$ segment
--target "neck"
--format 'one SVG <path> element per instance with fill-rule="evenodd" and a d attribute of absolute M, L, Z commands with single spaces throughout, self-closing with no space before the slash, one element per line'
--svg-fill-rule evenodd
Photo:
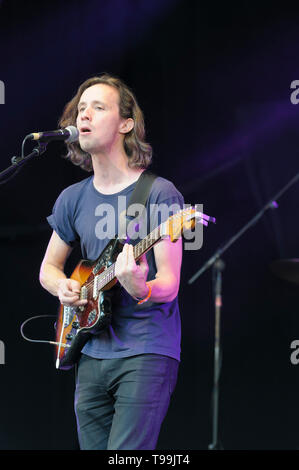
<path fill-rule="evenodd" d="M 128 156 L 126 155 L 124 150 L 120 151 L 109 152 L 109 155 L 105 153 L 100 153 L 92 155 L 92 159 L 94 174 L 93 183 L 96 189 L 103 193 L 109 194 L 120 191 L 138 179 L 143 170 L 144 169 L 138 169 L 130 168 L 128 164 Z"/>

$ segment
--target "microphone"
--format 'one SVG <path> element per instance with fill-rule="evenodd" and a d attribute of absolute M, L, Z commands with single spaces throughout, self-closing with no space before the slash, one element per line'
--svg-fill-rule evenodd
<path fill-rule="evenodd" d="M 52 131 L 38 132 L 32 133 L 28 135 L 28 139 L 30 140 L 34 140 L 42 142 L 47 142 L 59 140 L 63 140 L 64 141 L 70 143 L 77 141 L 79 136 L 79 132 L 77 128 L 74 126 L 67 126 L 66 128 Z"/>

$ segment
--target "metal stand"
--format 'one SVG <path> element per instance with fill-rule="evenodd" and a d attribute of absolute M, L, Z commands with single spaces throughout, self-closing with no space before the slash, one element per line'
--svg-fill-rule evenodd
<path fill-rule="evenodd" d="M 214 357 L 214 380 L 212 400 L 213 404 L 212 408 L 213 412 L 212 420 L 213 424 L 213 442 L 209 446 L 209 450 L 218 450 L 222 448 L 219 440 L 218 439 L 218 420 L 219 398 L 219 381 L 221 366 L 221 347 L 220 336 L 222 297 L 222 272 L 225 268 L 224 262 L 220 259 L 218 259 L 213 266 L 214 275 L 215 305 L 215 334 Z"/>
<path fill-rule="evenodd" d="M 40 142 L 37 147 L 33 149 L 33 151 L 28 155 L 24 157 L 22 149 L 22 156 L 18 157 L 15 156 L 11 158 L 12 165 L 7 168 L 0 173 L 0 185 L 5 184 L 18 173 L 24 164 L 34 157 L 39 156 L 45 152 L 47 145 L 47 143 Z M 24 147 L 24 144 L 28 136 L 24 139 L 22 148 Z"/>
<path fill-rule="evenodd" d="M 209 446 L 209 450 L 223 449 L 219 443 L 218 430 L 219 398 L 219 382 L 222 359 L 221 348 L 220 326 L 221 322 L 221 315 L 222 299 L 221 295 L 222 283 L 222 272 L 225 266 L 221 258 L 222 254 L 246 232 L 251 227 L 257 223 L 268 209 L 277 209 L 278 205 L 276 201 L 293 185 L 299 180 L 299 173 L 297 173 L 262 209 L 242 228 L 221 247 L 217 249 L 210 259 L 189 279 L 188 284 L 191 284 L 209 268 L 213 266 L 213 272 L 215 275 L 215 341 L 214 350 L 214 375 L 213 398 L 212 402 L 213 408 L 212 414 L 213 418 L 212 422 L 213 426 L 213 441 Z"/>

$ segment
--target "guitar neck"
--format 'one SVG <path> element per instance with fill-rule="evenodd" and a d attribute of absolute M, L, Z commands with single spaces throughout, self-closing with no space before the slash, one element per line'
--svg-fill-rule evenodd
<path fill-rule="evenodd" d="M 163 224 L 162 224 L 155 229 L 136 245 L 133 248 L 133 252 L 135 260 L 137 260 L 144 254 L 148 251 L 159 241 L 160 241 L 162 235 L 161 232 L 161 228 Z"/>
<path fill-rule="evenodd" d="M 161 240 L 162 234 L 162 228 L 164 224 L 162 224 L 148 234 L 146 237 L 133 247 L 134 260 L 135 258 L 136 262 L 140 257 L 151 249 L 157 242 Z M 94 277 L 94 281 L 95 285 L 94 286 L 94 294 L 98 294 L 98 292 L 102 289 L 109 283 L 115 279 L 115 263 L 114 263 L 100 274 Z"/>
<path fill-rule="evenodd" d="M 146 236 L 146 237 L 133 247 L 133 251 L 134 259 L 137 260 L 144 254 L 150 250 L 156 243 L 166 236 L 168 236 L 172 242 L 176 241 L 181 234 L 184 228 L 188 230 L 192 229 L 196 222 L 200 222 L 204 225 L 208 225 L 208 222 L 216 223 L 216 219 L 200 212 L 197 212 L 195 208 L 191 207 L 187 209 L 182 210 L 169 217 L 167 221 L 161 224 Z M 99 274 L 94 277 L 93 281 L 90 281 L 86 286 L 88 291 L 92 289 L 94 298 L 96 298 L 100 290 L 104 288 L 106 285 L 115 280 L 115 262 Z"/>

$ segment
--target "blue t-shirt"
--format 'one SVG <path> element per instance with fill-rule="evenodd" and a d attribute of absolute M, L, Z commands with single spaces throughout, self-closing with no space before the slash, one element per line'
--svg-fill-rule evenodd
<path fill-rule="evenodd" d="M 177 296 L 173 301 L 165 303 L 156 303 L 149 301 L 140 305 L 127 293 L 125 289 L 121 288 L 117 297 L 117 303 L 113 305 L 112 322 L 107 328 L 91 338 L 82 349 L 83 353 L 96 358 L 117 358 L 131 356 L 144 353 L 153 353 L 165 355 L 180 360 L 181 322 Z M 75 243 L 80 243 L 83 259 L 96 260 L 108 243 L 119 231 L 119 214 L 126 208 L 137 182 L 130 185 L 118 193 L 106 195 L 101 193 L 93 186 L 93 175 L 78 183 L 71 185 L 61 192 L 55 203 L 52 214 L 47 219 L 49 223 L 63 241 L 72 247 Z M 135 244 L 176 211 L 183 207 L 184 201 L 182 196 L 171 182 L 161 177 L 157 177 L 153 183 L 146 206 L 147 223 L 141 227 L 137 227 L 137 235 L 131 234 L 131 243 Z M 147 280 L 153 280 L 157 271 L 153 248 L 146 253 L 149 270 Z M 168 213 L 165 207 L 173 209 Z"/>

